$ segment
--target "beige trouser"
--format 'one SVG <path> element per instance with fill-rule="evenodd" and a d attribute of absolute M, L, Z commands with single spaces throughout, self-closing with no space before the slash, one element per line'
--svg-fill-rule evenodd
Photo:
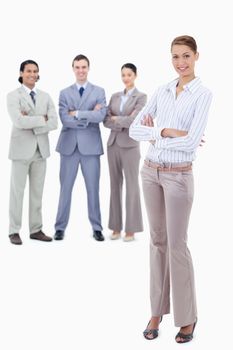
<path fill-rule="evenodd" d="M 191 255 L 187 246 L 187 231 L 190 213 L 193 200 L 193 177 L 192 170 L 188 171 L 174 171 L 166 172 L 152 168 L 144 165 L 141 171 L 143 186 L 144 198 L 148 216 L 151 237 L 150 250 L 150 289 L 152 316 L 161 316 L 170 312 L 170 282 L 171 280 L 175 326 L 180 327 L 194 323 L 197 315 L 194 279 L 194 274 Z"/>
<path fill-rule="evenodd" d="M 22 214 L 24 191 L 28 174 L 29 178 L 29 227 L 30 233 L 38 232 L 42 227 L 42 216 L 41 212 L 42 202 L 42 195 L 43 191 L 46 168 L 46 160 L 42 158 L 42 157 L 38 149 L 32 158 L 28 160 L 13 160 L 12 163 L 11 177 L 10 196 L 9 221 L 10 221 L 9 230 L 9 234 L 15 233 L 19 233 L 21 228 L 22 220 Z"/>
<path fill-rule="evenodd" d="M 123 174 L 126 182 L 126 209 L 125 232 L 139 232 L 143 231 L 142 215 L 140 199 L 139 178 L 139 173 L 140 151 L 139 147 L 125 148 L 118 146 L 116 142 L 113 145 L 108 147 L 108 157 L 110 177 L 111 192 L 110 199 L 109 226 L 110 229 L 120 232 L 122 229 L 122 196 Z"/>

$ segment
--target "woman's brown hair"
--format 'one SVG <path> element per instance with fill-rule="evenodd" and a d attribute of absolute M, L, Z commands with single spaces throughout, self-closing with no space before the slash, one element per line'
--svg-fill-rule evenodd
<path fill-rule="evenodd" d="M 171 50 L 174 45 L 185 45 L 189 47 L 196 55 L 197 51 L 197 45 L 195 39 L 193 37 L 186 35 L 182 35 L 184 36 L 179 36 L 174 39 L 171 44 Z"/>

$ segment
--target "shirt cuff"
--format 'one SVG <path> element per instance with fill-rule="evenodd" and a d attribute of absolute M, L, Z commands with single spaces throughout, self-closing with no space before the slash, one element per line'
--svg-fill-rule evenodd
<path fill-rule="evenodd" d="M 164 128 L 165 127 L 155 127 L 157 128 L 153 128 L 152 131 L 152 138 L 157 140 L 161 140 L 165 139 L 161 136 L 161 133 Z"/>

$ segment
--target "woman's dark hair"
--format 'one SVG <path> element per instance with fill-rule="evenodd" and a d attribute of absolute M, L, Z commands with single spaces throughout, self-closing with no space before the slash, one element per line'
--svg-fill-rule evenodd
<path fill-rule="evenodd" d="M 33 65 L 37 66 L 39 72 L 39 67 L 37 63 L 35 61 L 28 59 L 30 60 L 27 60 L 21 63 L 20 68 L 20 72 L 23 72 L 25 68 L 26 65 L 31 64 L 35 64 Z M 23 80 L 21 76 L 18 78 L 18 80 L 22 85 L 23 81 Z M 39 75 L 37 80 L 38 81 L 39 79 Z"/>
<path fill-rule="evenodd" d="M 72 68 L 74 65 L 74 63 L 75 61 L 86 60 L 87 64 L 88 62 L 88 68 L 90 65 L 89 59 L 84 55 L 80 54 L 78 55 L 73 59 L 72 64 Z"/>
<path fill-rule="evenodd" d="M 137 76 L 137 68 L 134 64 L 130 63 L 128 63 L 124 64 L 121 68 L 121 72 L 124 68 L 128 68 L 131 69 Z"/>
<path fill-rule="evenodd" d="M 172 41 L 171 46 L 171 50 L 174 45 L 185 45 L 189 47 L 194 53 L 195 55 L 197 52 L 197 45 L 195 39 L 193 37 L 186 35 L 184 35 L 182 36 L 177 37 Z"/>

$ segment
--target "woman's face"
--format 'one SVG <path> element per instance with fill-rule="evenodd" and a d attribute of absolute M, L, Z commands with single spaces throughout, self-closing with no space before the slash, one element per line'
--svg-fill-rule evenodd
<path fill-rule="evenodd" d="M 173 45 L 171 50 L 172 56 L 172 63 L 174 68 L 181 78 L 182 77 L 187 77 L 193 75 L 194 75 L 195 62 L 197 61 L 199 55 L 197 52 L 196 54 L 192 51 L 190 47 L 185 45 Z"/>
<path fill-rule="evenodd" d="M 123 83 L 124 83 L 126 88 L 130 88 L 134 86 L 134 82 L 136 78 L 136 74 L 129 68 L 123 68 L 121 71 L 121 75 Z"/>

